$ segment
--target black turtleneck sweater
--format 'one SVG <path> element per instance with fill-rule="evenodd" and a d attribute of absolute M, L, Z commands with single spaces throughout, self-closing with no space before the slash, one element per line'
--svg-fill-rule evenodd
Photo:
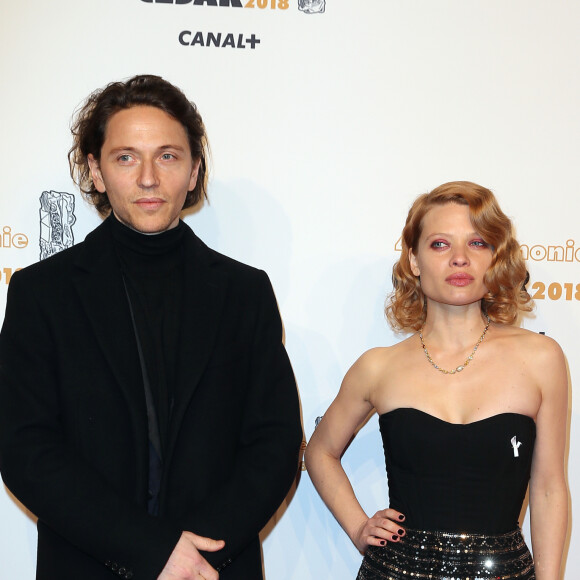
<path fill-rule="evenodd" d="M 176 227 L 158 234 L 148 235 L 130 229 L 111 215 L 108 219 L 111 228 L 127 291 L 145 368 L 144 377 L 144 389 L 149 392 L 154 409 L 148 408 L 150 441 L 158 456 L 150 461 L 150 479 L 160 480 L 162 460 L 166 443 L 174 398 L 174 389 L 180 328 L 180 315 L 183 291 L 183 239 L 186 227 L 181 220 Z M 160 481 L 150 481 L 150 495 L 157 496 Z M 154 438 L 157 429 L 159 439 Z M 157 509 L 150 506 L 150 511 Z"/>

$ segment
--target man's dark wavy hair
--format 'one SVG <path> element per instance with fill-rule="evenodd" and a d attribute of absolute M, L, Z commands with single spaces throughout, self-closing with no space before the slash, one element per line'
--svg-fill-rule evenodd
<path fill-rule="evenodd" d="M 137 75 L 124 82 L 114 82 L 92 93 L 78 111 L 72 123 L 73 144 L 68 154 L 71 177 L 79 187 L 83 195 L 103 215 L 110 213 L 111 207 L 107 194 L 98 192 L 93 183 L 87 157 L 90 153 L 99 161 L 108 123 L 111 117 L 120 110 L 138 106 L 149 106 L 158 108 L 177 120 L 185 128 L 193 160 L 201 160 L 195 189 L 187 193 L 183 209 L 190 207 L 207 198 L 209 147 L 204 124 L 195 104 L 189 101 L 181 90 L 159 76 L 149 75 Z"/>

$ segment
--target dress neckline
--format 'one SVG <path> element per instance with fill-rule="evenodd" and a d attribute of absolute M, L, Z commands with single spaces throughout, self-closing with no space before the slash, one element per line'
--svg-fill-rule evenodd
<path fill-rule="evenodd" d="M 387 416 L 397 412 L 410 411 L 424 415 L 436 421 L 455 427 L 466 427 L 479 424 L 488 421 L 492 421 L 504 416 L 516 416 L 521 417 L 530 421 L 535 425 L 535 422 L 533 418 L 525 414 L 512 412 L 502 412 L 477 420 L 465 423 L 456 423 L 450 422 L 429 413 L 413 407 L 400 407 L 379 415 L 379 421 L 387 418 Z"/>

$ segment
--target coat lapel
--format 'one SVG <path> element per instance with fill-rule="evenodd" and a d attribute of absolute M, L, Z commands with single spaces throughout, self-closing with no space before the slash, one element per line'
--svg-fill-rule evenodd
<path fill-rule="evenodd" d="M 185 245 L 184 291 L 182 300 L 183 308 L 181 320 L 181 332 L 177 362 L 176 385 L 176 399 L 171 418 L 169 442 L 165 459 L 169 462 L 183 417 L 212 353 L 218 330 L 228 283 L 227 274 L 213 267 L 214 259 L 213 254 L 197 236 L 188 228 Z"/>
<path fill-rule="evenodd" d="M 93 332 L 125 398 L 135 431 L 135 440 L 147 448 L 147 413 L 144 400 L 144 390 L 136 342 L 124 287 L 108 224 L 105 222 L 88 235 L 84 243 L 83 251 L 79 256 L 75 265 L 74 283 Z M 141 455 L 139 469 L 147 469 L 145 453 Z"/>

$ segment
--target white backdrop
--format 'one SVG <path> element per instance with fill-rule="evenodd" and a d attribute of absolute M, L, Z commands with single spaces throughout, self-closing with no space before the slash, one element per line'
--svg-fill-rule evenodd
<path fill-rule="evenodd" d="M 491 188 L 515 223 L 528 260 L 538 310 L 524 325 L 558 339 L 567 354 L 573 384 L 580 381 L 576 338 L 580 321 L 580 236 L 578 229 L 578 160 L 580 152 L 579 3 L 562 0 L 364 0 L 326 0 L 324 13 L 319 0 L 182 1 L 186 4 L 145 0 L 3 0 L 0 9 L 1 128 L 0 153 L 0 308 L 3 313 L 9 272 L 39 259 L 39 196 L 45 191 L 77 193 L 68 175 L 69 122 L 74 109 L 93 89 L 138 73 L 157 73 L 181 87 L 199 107 L 208 128 L 214 159 L 209 206 L 185 220 L 213 248 L 270 273 L 285 325 L 286 343 L 300 389 L 306 438 L 335 395 L 345 371 L 364 350 L 400 340 L 388 328 L 382 313 L 398 238 L 413 197 L 449 180 L 468 179 Z M 361 559 L 315 493 L 305 471 L 294 493 L 264 534 L 264 560 L 268 580 L 353 579 Z M 0 580 L 26 580 L 34 578 L 36 535 L 33 518 L 5 489 L 0 489 Z M 381 444 L 375 416 L 361 431 L 343 459 L 364 507 L 371 512 L 386 505 L 387 490 Z M 569 480 L 572 498 L 580 493 L 578 406 L 571 413 Z M 99 217 L 77 195 L 73 231 L 77 242 L 99 223 Z M 580 578 L 580 552 L 569 550 L 566 578 Z M 208 33 L 222 33 L 222 46 L 205 46 Z M 580 545 L 580 532 L 572 530 L 570 546 Z M 553 245 L 569 250 L 554 257 Z M 298 10 L 298 4 L 311 6 L 313 13 Z"/>

